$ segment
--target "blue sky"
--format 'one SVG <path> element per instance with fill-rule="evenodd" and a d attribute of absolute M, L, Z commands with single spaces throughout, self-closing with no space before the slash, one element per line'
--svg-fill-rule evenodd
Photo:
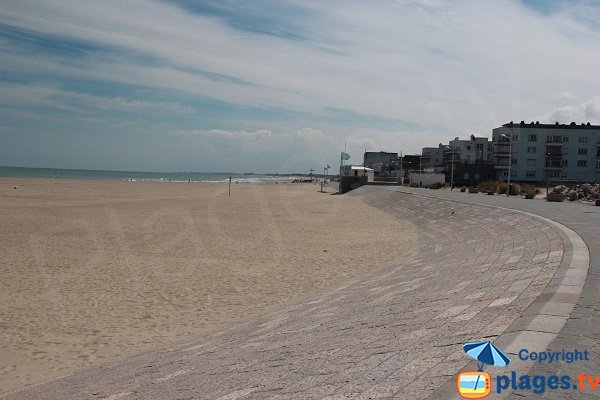
<path fill-rule="evenodd" d="M 595 2 L 523 1 L 324 1 L 142 1 L 8 0 L 0 10 L 0 165 L 131 170 L 277 172 L 303 171 L 336 163 L 346 140 L 353 162 L 360 163 L 361 152 L 385 150 L 412 153 L 455 137 L 489 136 L 492 128 L 510 120 L 571 121 L 600 123 L 600 55 L 599 8 Z"/>

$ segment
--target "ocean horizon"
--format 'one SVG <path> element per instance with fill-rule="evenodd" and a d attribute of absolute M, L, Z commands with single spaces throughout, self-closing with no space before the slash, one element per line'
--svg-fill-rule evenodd
<path fill-rule="evenodd" d="M 199 182 L 222 183 L 227 182 L 231 176 L 232 181 L 251 183 L 255 183 L 267 181 L 273 181 L 288 180 L 298 176 L 306 176 L 306 174 L 274 174 L 267 173 L 263 174 L 249 173 L 215 172 L 155 172 L 133 171 L 102 170 L 48 168 L 14 167 L 10 166 L 0 166 L 0 177 L 21 178 L 64 179 L 105 180 L 136 181 L 181 182 Z"/>

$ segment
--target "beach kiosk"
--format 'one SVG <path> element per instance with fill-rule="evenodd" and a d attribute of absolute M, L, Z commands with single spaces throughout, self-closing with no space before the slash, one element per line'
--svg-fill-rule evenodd
<path fill-rule="evenodd" d="M 374 170 L 371 168 L 361 166 L 353 165 L 348 165 L 341 167 L 345 170 L 343 171 L 345 176 L 355 176 L 359 177 L 366 176 L 369 183 L 374 181 Z"/>

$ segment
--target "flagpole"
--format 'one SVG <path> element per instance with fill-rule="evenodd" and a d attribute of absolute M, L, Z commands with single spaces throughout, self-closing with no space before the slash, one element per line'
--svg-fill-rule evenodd
<path fill-rule="evenodd" d="M 344 162 L 344 153 L 346 153 L 347 145 L 347 140 L 345 140 L 344 148 L 344 152 L 341 154 L 340 155 L 340 178 L 342 175 L 342 168 L 344 165 L 343 160 Z"/>

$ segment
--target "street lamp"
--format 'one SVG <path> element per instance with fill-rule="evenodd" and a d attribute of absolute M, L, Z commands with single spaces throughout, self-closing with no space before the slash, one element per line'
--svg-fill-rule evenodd
<path fill-rule="evenodd" d="M 454 167 L 454 151 L 452 146 L 450 143 L 451 157 L 451 175 L 450 179 L 451 187 L 451 192 L 453 189 L 453 185 Z"/>
<path fill-rule="evenodd" d="M 548 197 L 549 187 L 549 174 L 550 170 L 548 168 L 552 167 L 552 161 L 551 156 L 553 155 L 549 152 L 548 152 L 546 153 L 545 154 L 545 164 L 546 170 L 545 168 L 546 188 L 546 198 Z"/>
<path fill-rule="evenodd" d="M 478 154 L 480 156 L 478 160 L 476 160 L 478 168 L 478 186 L 479 186 L 481 181 L 480 172 L 480 167 L 481 163 L 483 160 L 483 151 L 479 149 Z"/>
<path fill-rule="evenodd" d="M 508 184 L 506 195 L 508 198 L 510 194 L 510 182 L 511 176 L 512 156 L 512 137 L 508 135 L 504 134 L 500 134 L 500 136 L 504 137 L 508 139 L 509 139 L 509 156 L 508 175 L 507 185 Z"/>
<path fill-rule="evenodd" d="M 402 151 L 400 151 L 400 185 L 402 186 L 404 182 L 403 176 L 404 178 L 403 165 L 403 160 Z"/>

